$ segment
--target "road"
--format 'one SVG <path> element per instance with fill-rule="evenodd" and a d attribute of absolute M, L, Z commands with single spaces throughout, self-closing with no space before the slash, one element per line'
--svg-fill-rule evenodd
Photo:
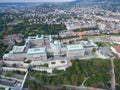
<path fill-rule="evenodd" d="M 72 41 L 76 42 L 81 39 L 78 37 L 74 38 L 71 39 L 70 38 L 68 39 L 64 39 L 60 41 L 64 43 L 70 43 L 68 42 Z"/>
<path fill-rule="evenodd" d="M 107 90 L 105 89 L 96 88 L 92 87 L 82 86 L 78 86 L 66 85 L 61 85 L 63 86 L 68 90 Z"/>
<path fill-rule="evenodd" d="M 20 89 L 21 90 L 23 89 L 24 85 L 28 75 L 28 70 L 25 75 L 21 86 Z"/>
<path fill-rule="evenodd" d="M 94 42 L 106 42 L 110 41 L 115 43 L 119 43 L 120 45 L 119 41 L 120 43 L 120 36 L 118 35 L 104 35 L 100 36 L 91 36 L 88 38 Z"/>
<path fill-rule="evenodd" d="M 115 83 L 115 78 L 114 65 L 114 61 L 113 63 L 114 57 L 112 57 L 111 60 L 111 77 L 112 75 L 111 84 L 111 88 L 112 90 L 116 90 L 115 86 L 116 82 Z"/>

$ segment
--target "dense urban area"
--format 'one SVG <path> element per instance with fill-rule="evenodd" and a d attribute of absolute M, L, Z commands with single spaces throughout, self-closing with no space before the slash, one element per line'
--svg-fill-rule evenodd
<path fill-rule="evenodd" d="M 56 3 L 0 3 L 0 90 L 120 90 L 120 5 L 120 0 L 77 0 L 72 2 Z"/>

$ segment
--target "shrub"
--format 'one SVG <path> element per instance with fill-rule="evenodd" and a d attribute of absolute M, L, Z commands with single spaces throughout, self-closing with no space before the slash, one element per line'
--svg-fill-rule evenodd
<path fill-rule="evenodd" d="M 56 64 L 56 62 L 51 62 L 51 64 Z"/>
<path fill-rule="evenodd" d="M 65 63 L 65 61 L 61 61 L 61 63 Z"/>
<path fill-rule="evenodd" d="M 18 66 L 14 63 L 14 64 L 11 65 L 14 67 Z"/>
<path fill-rule="evenodd" d="M 9 77 L 11 74 L 11 72 L 7 71 L 5 73 L 5 77 Z"/>
<path fill-rule="evenodd" d="M 26 59 L 25 61 L 24 59 L 24 63 L 31 63 L 31 60 Z"/>

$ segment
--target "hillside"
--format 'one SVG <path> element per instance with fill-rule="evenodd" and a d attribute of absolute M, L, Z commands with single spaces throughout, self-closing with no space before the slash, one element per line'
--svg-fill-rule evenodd
<path fill-rule="evenodd" d="M 76 0 L 76 2 L 75 0 L 76 4 L 80 4 L 82 8 L 82 6 L 88 7 L 86 6 L 90 7 L 88 6 L 96 7 L 96 6 L 103 9 L 108 10 L 115 12 L 118 12 L 116 11 L 120 12 L 120 0 Z"/>
<path fill-rule="evenodd" d="M 76 59 L 72 61 L 72 66 L 68 68 L 67 69 L 65 72 L 63 71 L 54 70 L 53 74 L 55 74 L 55 76 L 49 76 L 49 73 L 47 77 L 47 73 L 43 72 L 45 73 L 40 72 L 32 71 L 29 72 L 29 75 L 36 78 L 40 82 L 44 85 L 54 85 L 52 86 L 61 85 L 74 85 L 78 86 L 82 85 L 83 81 L 86 79 L 87 79 L 85 83 L 83 84 L 86 86 L 98 88 L 102 88 L 109 89 L 109 86 L 108 86 L 110 79 L 111 81 L 110 70 L 110 62 L 109 60 L 99 59 L 93 59 L 81 61 L 81 60 Z M 27 81 L 25 85 L 25 87 L 28 87 L 32 89 L 33 90 L 39 90 L 37 85 L 35 85 L 35 83 L 28 80 Z M 32 87 L 33 86 L 35 87 Z"/>

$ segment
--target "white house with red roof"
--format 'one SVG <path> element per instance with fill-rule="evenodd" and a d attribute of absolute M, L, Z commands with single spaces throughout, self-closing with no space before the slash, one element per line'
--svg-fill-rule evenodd
<path fill-rule="evenodd" d="M 111 48 L 112 52 L 116 54 L 120 57 L 120 46 L 112 46 Z"/>

